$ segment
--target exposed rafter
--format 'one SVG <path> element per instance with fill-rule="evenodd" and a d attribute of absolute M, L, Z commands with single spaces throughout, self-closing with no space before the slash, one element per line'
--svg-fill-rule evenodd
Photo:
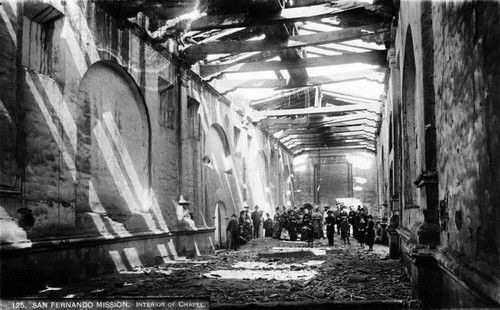
<path fill-rule="evenodd" d="M 336 107 L 314 107 L 298 109 L 285 109 L 281 110 L 261 111 L 256 111 L 251 114 L 251 118 L 255 120 L 258 119 L 263 119 L 268 117 L 291 116 L 307 115 L 322 114 L 341 113 L 357 111 L 367 111 L 374 110 L 374 106 L 362 104 L 358 105 L 352 105 Z"/>
<path fill-rule="evenodd" d="M 256 80 L 220 80 L 216 82 L 216 87 L 223 89 L 246 88 L 282 88 L 291 87 L 293 88 L 327 84 L 340 83 L 348 81 L 361 80 L 365 79 L 366 80 L 375 81 L 381 83 L 383 82 L 383 75 L 382 73 L 370 70 L 362 70 L 358 71 L 344 72 L 333 75 L 310 77 L 307 82 L 300 84 L 290 84 L 288 80 L 254 79 Z"/>
<path fill-rule="evenodd" d="M 202 77 L 208 76 L 222 72 L 250 72 L 274 70 L 282 70 L 302 68 L 338 65 L 353 63 L 366 63 L 366 64 L 382 66 L 386 63 L 386 50 L 381 50 L 379 51 L 373 51 L 362 53 L 352 53 L 340 55 L 319 57 L 313 58 L 308 58 L 296 61 L 281 61 L 253 62 L 233 64 L 211 65 L 200 66 L 200 73 Z"/>
<path fill-rule="evenodd" d="M 327 134 L 329 133 L 342 134 L 356 132 L 360 132 L 374 134 L 376 133 L 376 128 L 370 127 L 363 125 L 354 125 L 356 126 L 342 127 L 326 127 L 313 129 L 309 128 L 293 128 L 279 131 L 279 135 L 277 131 L 274 136 L 281 139 L 284 137 L 288 138 L 288 137 L 296 135 L 303 135 L 323 133 Z"/>
<path fill-rule="evenodd" d="M 262 17 L 257 16 L 251 13 L 245 13 L 226 15 L 207 15 L 191 22 L 189 26 L 190 30 L 223 29 L 229 28 L 246 27 L 253 27 L 284 23 L 289 23 L 317 19 L 327 17 L 332 17 L 341 13 L 367 7 L 370 9 L 374 6 L 369 6 L 365 3 L 344 2 L 338 5 L 324 4 L 284 9 L 274 14 Z"/>
<path fill-rule="evenodd" d="M 346 151 L 353 152 L 364 152 L 369 151 L 367 152 L 375 153 L 375 146 L 371 145 L 360 144 L 358 145 L 354 145 L 332 146 L 308 147 L 295 148 L 291 150 L 294 155 L 298 155 L 304 152 L 315 152 L 320 151 L 323 156 L 327 156 L 331 154 L 333 155 L 338 154 L 338 152 Z"/>
<path fill-rule="evenodd" d="M 237 53 L 252 52 L 293 48 L 297 48 L 314 45 L 318 45 L 345 41 L 357 39 L 366 36 L 388 32 L 388 26 L 385 24 L 370 25 L 327 32 L 305 35 L 296 35 L 283 39 L 266 39 L 258 41 L 237 41 L 210 43 L 189 46 L 183 53 L 188 58 L 200 58 L 200 55 L 231 53 Z"/>

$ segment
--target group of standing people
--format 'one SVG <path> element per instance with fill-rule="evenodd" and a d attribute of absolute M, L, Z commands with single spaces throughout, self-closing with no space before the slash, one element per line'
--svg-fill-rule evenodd
<path fill-rule="evenodd" d="M 276 207 L 276 212 L 274 217 L 274 221 L 272 221 L 271 232 L 272 237 L 278 239 L 289 239 L 290 241 L 294 241 L 298 240 L 300 234 L 300 240 L 305 241 L 312 244 L 313 238 L 322 238 L 324 237 L 322 224 L 323 216 L 318 206 L 315 210 L 311 204 L 305 204 L 302 208 L 293 210 L 294 209 L 287 210 L 284 205 L 281 209 Z"/>
<path fill-rule="evenodd" d="M 335 222 L 337 227 L 337 232 L 345 244 L 350 244 L 351 227 L 353 236 L 359 242 L 362 247 L 366 244 L 369 248 L 369 251 L 373 250 L 373 246 L 375 238 L 375 225 L 373 221 L 373 216 L 367 213 L 366 209 L 360 206 L 359 205 L 356 211 L 351 205 L 348 212 L 345 206 L 337 205 L 337 209 L 330 214 L 332 218 L 330 221 Z"/>
<path fill-rule="evenodd" d="M 336 231 L 340 236 L 345 244 L 350 244 L 351 228 L 353 237 L 359 242 L 361 246 L 368 245 L 369 251 L 373 250 L 373 246 L 375 238 L 375 226 L 372 215 L 367 215 L 367 209 L 358 205 L 357 211 L 351 206 L 348 212 L 345 206 L 337 204 L 337 210 L 330 210 L 327 206 L 323 211 L 318 207 L 314 208 L 311 204 L 307 203 L 300 208 L 287 210 L 285 206 L 281 208 L 277 207 L 273 220 L 268 212 L 264 221 L 263 214 L 256 205 L 254 210 L 250 215 L 247 207 L 241 211 L 239 218 L 233 214 L 227 228 L 229 243 L 229 248 L 236 250 L 240 244 L 244 244 L 251 239 L 260 237 L 260 228 L 262 223 L 266 237 L 295 241 L 299 240 L 308 242 L 308 246 L 313 246 L 314 238 L 319 239 L 324 238 L 324 230 L 326 227 L 326 235 L 329 247 L 334 245 L 334 235 Z"/>
<path fill-rule="evenodd" d="M 226 229 L 228 239 L 229 249 L 236 250 L 238 249 L 239 245 L 244 244 L 251 240 L 253 238 L 260 238 L 260 227 L 262 223 L 262 211 L 260 211 L 258 206 L 255 206 L 255 210 L 249 215 L 249 208 L 245 207 L 240 213 L 239 217 L 235 214 L 232 215 L 230 220 Z"/>

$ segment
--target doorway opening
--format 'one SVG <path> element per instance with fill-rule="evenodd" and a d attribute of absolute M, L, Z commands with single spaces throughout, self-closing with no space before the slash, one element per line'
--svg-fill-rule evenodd
<path fill-rule="evenodd" d="M 216 205 L 214 214 L 213 219 L 214 217 L 215 233 L 215 248 L 217 249 L 228 248 L 228 241 L 226 232 L 226 228 L 229 220 L 229 215 L 227 214 L 227 210 L 225 205 L 222 201 L 218 201 Z"/>

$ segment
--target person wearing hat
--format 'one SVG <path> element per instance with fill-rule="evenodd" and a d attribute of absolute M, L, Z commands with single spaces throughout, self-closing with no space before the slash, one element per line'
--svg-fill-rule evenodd
<path fill-rule="evenodd" d="M 269 213 L 266 213 L 266 215 L 267 219 L 265 220 L 263 225 L 264 227 L 265 233 L 265 237 L 272 237 L 273 235 L 273 221 Z"/>
<path fill-rule="evenodd" d="M 373 251 L 373 247 L 375 236 L 374 224 L 372 215 L 368 215 L 367 217 L 368 221 L 367 226 L 365 233 L 365 242 L 368 246 L 369 247 L 368 251 Z"/>
<path fill-rule="evenodd" d="M 255 210 L 251 213 L 251 217 L 253 225 L 253 238 L 259 238 L 260 236 L 260 226 L 262 221 L 261 216 L 258 205 L 255 205 Z"/>
<path fill-rule="evenodd" d="M 347 216 L 342 216 L 341 219 L 340 229 L 341 231 L 341 238 L 343 241 L 345 246 L 346 243 L 350 245 L 349 234 L 349 228 L 350 230 L 349 224 L 347 218 Z"/>
<path fill-rule="evenodd" d="M 340 203 L 337 202 L 336 206 L 337 206 L 336 210 L 334 212 L 334 216 L 336 220 L 337 234 L 340 235 L 340 231 L 341 215 L 341 208 Z"/>
<path fill-rule="evenodd" d="M 334 244 L 334 227 L 336 220 L 334 216 L 333 211 L 329 210 L 328 209 L 326 219 L 325 219 L 328 243 L 329 246 L 333 246 Z"/>
<path fill-rule="evenodd" d="M 227 234 L 229 238 L 229 249 L 232 250 L 238 250 L 239 238 L 239 229 L 236 214 L 232 214 L 231 219 L 228 224 L 227 229 Z"/>
<path fill-rule="evenodd" d="M 281 212 L 279 207 L 276 207 L 276 211 L 274 217 L 273 225 L 272 230 L 273 228 L 273 233 L 272 237 L 276 239 L 279 239 L 281 234 L 282 227 L 281 226 Z"/>
<path fill-rule="evenodd" d="M 303 225 L 302 232 L 305 237 L 305 241 L 307 241 L 308 245 L 308 247 L 312 247 L 313 245 L 314 232 L 312 216 L 311 215 L 308 208 L 304 208 L 304 214 L 302 220 L 302 227 Z"/>

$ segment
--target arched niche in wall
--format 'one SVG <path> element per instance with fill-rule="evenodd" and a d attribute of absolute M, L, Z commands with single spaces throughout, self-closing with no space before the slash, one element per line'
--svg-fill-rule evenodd
<path fill-rule="evenodd" d="M 228 224 L 230 219 L 230 214 L 228 214 L 225 204 L 221 200 L 216 203 L 214 214 L 213 216 L 215 229 L 214 235 L 215 237 L 214 242 L 216 250 L 222 248 L 227 248 L 227 242 L 228 240 L 226 230 Z"/>
<path fill-rule="evenodd" d="M 203 161 L 206 170 L 205 187 L 209 215 L 207 217 L 210 226 L 218 224 L 214 220 L 216 219 L 217 205 L 223 204 L 227 214 L 236 212 L 238 206 L 241 206 L 241 200 L 238 191 L 237 181 L 233 173 L 233 165 L 229 143 L 224 129 L 218 124 L 213 124 L 208 130 L 204 146 L 204 152 Z"/>
<path fill-rule="evenodd" d="M 272 201 L 271 194 L 269 186 L 268 177 L 269 173 L 269 167 L 266 155 L 263 150 L 260 150 L 255 153 L 249 174 L 251 187 L 252 199 L 253 203 L 258 206 L 265 213 L 270 213 L 272 208 Z"/>
<path fill-rule="evenodd" d="M 225 132 L 223 128 L 218 124 L 213 124 L 209 129 L 207 135 L 205 143 L 205 160 L 209 160 L 212 168 L 220 172 L 232 173 L 231 159 L 230 156 L 231 155 L 229 143 Z"/>
<path fill-rule="evenodd" d="M 402 90 L 402 118 L 403 122 L 402 149 L 403 160 L 402 167 L 406 167 L 403 171 L 403 185 L 404 189 L 403 196 L 403 203 L 406 208 L 412 208 L 416 202 L 416 190 L 412 182 L 417 178 L 417 139 L 415 128 L 416 100 L 416 69 L 412 31 L 409 25 L 406 34 L 404 61 L 403 67 Z"/>
<path fill-rule="evenodd" d="M 86 203 L 78 204 L 78 212 L 90 212 L 123 215 L 149 210 L 150 205 L 149 190 L 151 186 L 151 131 L 149 117 L 145 101 L 132 77 L 120 66 L 112 62 L 102 61 L 92 65 L 85 74 L 80 83 L 77 105 L 81 112 L 81 116 L 78 122 L 78 141 L 77 159 L 79 187 L 84 190 L 89 190 L 87 194 L 79 192 L 78 197 L 80 202 L 84 199 Z"/>
<path fill-rule="evenodd" d="M 187 118 L 188 124 L 187 128 L 188 132 L 188 137 L 192 139 L 199 140 L 201 135 L 201 129 L 200 122 L 199 109 L 200 105 L 199 102 L 194 99 L 190 97 L 188 97 L 187 108 Z"/>

